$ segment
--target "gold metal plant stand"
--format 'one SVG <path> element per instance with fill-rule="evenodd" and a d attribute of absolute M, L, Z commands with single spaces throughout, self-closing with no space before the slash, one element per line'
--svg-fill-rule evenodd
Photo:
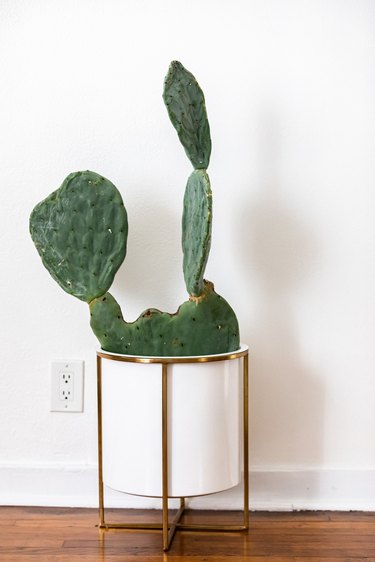
<path fill-rule="evenodd" d="M 249 525 L 249 458 L 248 439 L 249 435 L 248 404 L 249 393 L 248 382 L 248 348 L 240 351 L 217 356 L 163 358 L 159 357 L 143 357 L 114 355 L 101 351 L 97 351 L 97 387 L 98 409 L 98 454 L 99 476 L 99 528 L 104 529 L 118 528 L 125 529 L 162 530 L 163 544 L 163 550 L 168 551 L 176 530 L 203 531 L 243 531 L 248 529 Z M 168 364 L 220 361 L 237 359 L 243 357 L 243 456 L 244 462 L 243 509 L 243 525 L 209 525 L 180 523 L 185 507 L 185 498 L 180 498 L 180 507 L 173 521 L 168 522 L 168 399 Z M 158 363 L 162 365 L 162 524 L 146 523 L 115 523 L 105 522 L 103 471 L 102 444 L 102 358 L 125 362 L 148 363 Z"/>

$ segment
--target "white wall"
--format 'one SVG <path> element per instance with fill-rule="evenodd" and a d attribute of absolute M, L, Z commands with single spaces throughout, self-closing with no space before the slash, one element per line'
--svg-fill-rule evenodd
<path fill-rule="evenodd" d="M 213 244 L 206 275 L 238 312 L 243 340 L 251 345 L 251 431 L 252 507 L 375 507 L 374 481 L 375 467 L 375 64 L 375 4 L 370 0 L 79 0 L 4 0 L 0 3 L 1 285 L 0 501 L 8 503 L 63 503 L 95 505 L 95 470 L 96 456 L 95 338 L 89 329 L 87 305 L 65 294 L 46 273 L 28 235 L 28 216 L 34 205 L 58 186 L 69 172 L 89 168 L 111 179 L 123 193 L 130 220 L 129 253 L 112 289 L 130 320 L 150 305 L 173 312 L 185 298 L 181 264 L 180 223 L 183 190 L 191 167 L 169 121 L 161 97 L 163 79 L 171 59 L 178 59 L 195 74 L 205 92 L 213 141 L 210 171 L 214 193 L 214 221 Z M 85 411 L 81 414 L 50 413 L 49 362 L 55 358 L 86 360 Z"/>

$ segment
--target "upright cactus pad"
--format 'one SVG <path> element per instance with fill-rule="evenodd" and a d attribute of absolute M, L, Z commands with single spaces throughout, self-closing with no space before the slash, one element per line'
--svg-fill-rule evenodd
<path fill-rule="evenodd" d="M 239 349 L 239 331 L 237 319 L 232 309 L 226 301 L 214 292 L 212 284 L 206 283 L 203 297 L 199 305 L 191 301 L 184 302 L 175 314 L 165 313 L 155 309 L 147 309 L 134 323 L 126 323 L 123 319 L 120 307 L 113 297 L 108 293 L 90 303 L 91 326 L 103 349 L 112 352 L 143 356 L 182 356 L 215 354 L 233 351 Z"/>
<path fill-rule="evenodd" d="M 111 285 L 115 274 L 125 257 L 128 227 L 126 211 L 120 194 L 115 186 L 108 180 L 93 172 L 85 171 L 70 174 L 64 181 L 61 187 L 35 207 L 30 218 L 30 233 L 45 266 L 51 275 L 64 290 L 82 300 L 88 302 L 104 294 Z"/>
<path fill-rule="evenodd" d="M 207 116 L 204 95 L 194 76 L 178 61 L 173 61 L 170 65 L 168 73 L 165 79 L 163 98 L 167 108 L 170 119 L 178 134 L 180 140 L 185 149 L 187 155 L 195 169 L 208 169 L 211 150 L 211 143 L 209 123 Z"/>
<path fill-rule="evenodd" d="M 197 297 L 203 293 L 204 287 L 203 276 L 209 253 L 211 241 L 212 209 L 212 195 L 209 178 L 207 174 L 204 170 L 195 170 L 190 176 L 185 190 L 182 224 L 182 245 L 184 258 L 183 263 L 184 278 L 189 295 Z"/>

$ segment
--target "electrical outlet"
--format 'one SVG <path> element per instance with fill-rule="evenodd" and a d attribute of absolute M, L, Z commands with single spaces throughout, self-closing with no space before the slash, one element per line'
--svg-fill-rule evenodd
<path fill-rule="evenodd" d="M 74 373 L 68 372 L 64 371 L 59 373 L 59 397 L 60 401 L 70 401 L 68 402 L 74 401 L 74 380 L 75 378 Z"/>
<path fill-rule="evenodd" d="M 57 361 L 51 363 L 51 411 L 70 412 L 83 412 L 83 373 L 84 361 Z"/>

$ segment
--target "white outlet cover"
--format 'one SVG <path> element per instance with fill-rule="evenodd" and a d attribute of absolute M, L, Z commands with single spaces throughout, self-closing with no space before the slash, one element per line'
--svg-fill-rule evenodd
<path fill-rule="evenodd" d="M 83 398 L 84 364 L 82 360 L 67 361 L 62 360 L 51 362 L 51 406 L 50 411 L 55 412 L 83 412 Z"/>

